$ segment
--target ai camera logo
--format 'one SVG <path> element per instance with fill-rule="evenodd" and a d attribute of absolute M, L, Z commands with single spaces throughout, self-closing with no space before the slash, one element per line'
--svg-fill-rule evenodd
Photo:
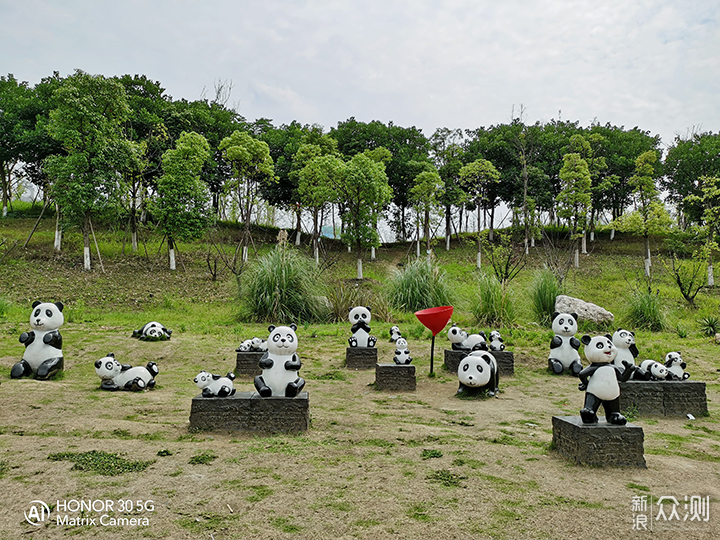
<path fill-rule="evenodd" d="M 38 500 L 30 501 L 30 510 L 24 512 L 25 520 L 32 525 L 37 526 L 41 526 L 50 516 L 50 509 L 45 502 Z"/>

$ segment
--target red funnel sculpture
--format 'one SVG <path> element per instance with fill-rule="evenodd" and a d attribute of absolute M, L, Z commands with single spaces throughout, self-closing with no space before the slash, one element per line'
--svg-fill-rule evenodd
<path fill-rule="evenodd" d="M 434 347 L 435 337 L 437 333 L 444 329 L 451 317 L 453 312 L 453 306 L 442 306 L 421 310 L 414 313 L 419 321 L 432 332 L 431 354 L 430 361 L 430 373 L 433 374 L 434 362 Z"/>

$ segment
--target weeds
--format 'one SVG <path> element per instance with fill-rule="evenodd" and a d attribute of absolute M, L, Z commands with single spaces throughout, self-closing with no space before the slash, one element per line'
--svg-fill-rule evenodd
<path fill-rule="evenodd" d="M 720 332 L 720 318 L 711 315 L 701 319 L 699 322 L 700 327 L 700 331 L 703 335 L 711 337 Z"/>
<path fill-rule="evenodd" d="M 434 263 L 425 258 L 418 258 L 407 264 L 402 270 L 397 272 L 390 278 L 388 286 L 388 298 L 391 306 L 404 311 L 412 312 L 432 307 L 448 305 L 452 304 L 452 294 L 444 272 Z"/>
<path fill-rule="evenodd" d="M 155 460 L 145 461 L 130 461 L 116 454 L 95 450 L 81 453 L 66 452 L 51 454 L 47 458 L 52 461 L 72 461 L 75 463 L 71 469 L 90 472 L 106 476 L 114 476 L 129 472 L 135 472 L 144 471 L 147 467 L 155 462 Z"/>
<path fill-rule="evenodd" d="M 472 306 L 472 313 L 477 323 L 490 326 L 496 325 L 505 326 L 512 324 L 515 319 L 515 311 L 510 296 L 508 288 L 503 286 L 498 279 L 494 275 L 487 273 L 482 273 L 478 279 L 478 293 Z"/>
<path fill-rule="evenodd" d="M 209 464 L 213 461 L 218 457 L 212 450 L 206 450 L 202 452 L 195 455 L 191 457 L 188 463 L 192 465 L 203 464 Z"/>
<path fill-rule="evenodd" d="M 563 293 L 563 288 L 557 277 L 549 270 L 545 269 L 537 272 L 531 286 L 530 292 L 531 308 L 536 321 L 546 327 L 550 327 L 552 320 L 552 315 L 555 310 L 555 305 L 557 296 Z"/>
<path fill-rule="evenodd" d="M 639 290 L 634 292 L 629 298 L 626 319 L 630 326 L 655 331 L 661 331 L 666 327 L 664 312 L 663 314 L 659 291 L 654 292 L 643 290 Z"/>

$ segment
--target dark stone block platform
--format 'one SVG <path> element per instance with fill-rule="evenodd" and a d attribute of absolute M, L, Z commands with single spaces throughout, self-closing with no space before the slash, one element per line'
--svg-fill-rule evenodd
<path fill-rule="evenodd" d="M 236 368 L 234 372 L 236 376 L 243 376 L 254 377 L 263 373 L 259 366 L 259 361 L 265 353 L 263 352 L 237 352 Z"/>
<path fill-rule="evenodd" d="M 620 383 L 620 404 L 621 412 L 634 407 L 639 415 L 678 416 L 685 416 L 689 413 L 697 417 L 708 415 L 706 388 L 705 382 L 688 380 L 682 381 L 646 381 L 632 380 Z"/>
<path fill-rule="evenodd" d="M 505 350 L 506 351 L 489 351 L 496 359 L 498 366 L 500 376 L 510 376 L 514 375 L 514 356 L 513 352 Z M 460 362 L 467 356 L 468 352 L 449 349 L 444 349 L 444 365 L 447 370 L 453 373 L 457 374 Z"/>
<path fill-rule="evenodd" d="M 376 363 L 376 378 L 375 382 L 377 390 L 406 391 L 415 391 L 417 386 L 416 381 L 416 373 L 415 366 L 411 364 L 401 365 L 393 363 Z"/>
<path fill-rule="evenodd" d="M 629 423 L 623 426 L 608 424 L 603 417 L 597 424 L 584 424 L 579 416 L 553 416 L 552 420 L 553 430 L 553 445 L 560 454 L 571 459 L 579 464 L 600 467 L 635 467 L 646 468 L 646 463 L 644 457 L 644 433 L 641 427 Z"/>
<path fill-rule="evenodd" d="M 277 397 L 261 398 L 257 392 L 237 392 L 234 396 L 222 398 L 217 397 L 205 398 L 199 395 L 192 399 L 190 418 L 190 428 L 194 430 L 209 431 L 237 431 L 275 433 L 294 433 L 306 431 L 309 427 L 310 420 L 308 392 L 301 392 L 296 398 Z"/>
<path fill-rule="evenodd" d="M 346 360 L 345 367 L 349 369 L 373 369 L 377 363 L 377 349 L 374 347 L 346 347 Z"/>

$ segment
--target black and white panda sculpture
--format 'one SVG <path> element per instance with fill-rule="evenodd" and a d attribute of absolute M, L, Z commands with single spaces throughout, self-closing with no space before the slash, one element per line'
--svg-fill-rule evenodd
<path fill-rule="evenodd" d="M 618 350 L 617 355 L 614 361 L 614 364 L 621 369 L 624 369 L 624 360 L 634 365 L 635 365 L 635 360 L 639 354 L 636 344 L 634 332 L 622 329 L 618 329 L 612 336 L 613 343 Z M 640 373 L 639 376 L 644 376 L 644 373 Z"/>
<path fill-rule="evenodd" d="M 413 361 L 408 348 L 408 344 L 406 339 L 402 337 L 398 337 L 395 343 L 396 347 L 395 353 L 393 359 L 394 363 L 400 365 L 408 365 Z"/>
<path fill-rule="evenodd" d="M 575 336 L 577 329 L 577 313 L 566 313 L 554 312 L 552 316 L 552 329 L 555 334 L 550 343 L 550 352 L 548 360 L 548 368 L 554 373 L 559 375 L 565 371 L 569 372 L 576 377 L 582 369 L 582 364 L 578 351 L 581 343 Z"/>
<path fill-rule="evenodd" d="M 395 325 L 390 328 L 390 342 L 396 342 L 398 338 L 402 337 L 401 334 L 399 327 Z"/>
<path fill-rule="evenodd" d="M 668 375 L 667 379 L 670 380 L 682 381 L 689 378 L 690 374 L 684 371 L 687 365 L 683 360 L 680 352 L 678 351 L 668 352 L 665 358 L 665 365 L 668 371 Z"/>
<path fill-rule="evenodd" d="M 505 350 L 505 346 L 503 340 L 499 331 L 494 330 L 489 333 L 489 351 L 497 352 Z"/>
<path fill-rule="evenodd" d="M 349 309 L 349 319 L 353 326 L 351 327 L 352 335 L 348 340 L 349 346 L 353 348 L 358 347 L 365 348 L 374 347 L 377 341 L 376 337 L 370 334 L 370 328 L 369 323 L 371 319 L 371 312 L 370 307 L 361 306 L 357 306 Z"/>
<path fill-rule="evenodd" d="M 36 380 L 46 380 L 52 378 L 64 369 L 64 360 L 62 348 L 62 337 L 58 329 L 64 324 L 63 306 L 62 302 L 50 303 L 42 303 L 36 300 L 32 305 L 32 309 L 29 320 L 32 330 L 21 333 L 19 340 L 25 347 L 23 358 L 11 368 L 11 378 L 16 379 L 33 375 Z"/>
<path fill-rule="evenodd" d="M 228 397 L 233 396 L 236 392 L 233 382 L 235 377 L 234 373 L 230 372 L 225 376 L 218 375 L 209 373 L 203 370 L 192 380 L 202 391 L 202 397 L 208 398 L 211 397 Z"/>
<path fill-rule="evenodd" d="M 458 371 L 459 387 L 457 393 L 458 395 L 471 394 L 480 394 L 486 392 L 488 396 L 496 396 L 499 392 L 499 373 L 496 360 L 492 354 L 485 350 L 477 349 L 468 354 L 459 364 Z"/>
<path fill-rule="evenodd" d="M 236 352 L 263 352 L 267 351 L 267 342 L 263 339 L 256 337 L 251 338 L 243 341 L 236 350 Z"/>
<path fill-rule="evenodd" d="M 454 322 L 449 329 L 447 334 L 450 341 L 452 350 L 465 351 L 471 351 L 477 348 L 483 350 L 487 351 L 486 335 L 481 331 L 476 334 L 469 334 L 456 325 Z"/>
<path fill-rule="evenodd" d="M 586 334 L 582 338 L 585 355 L 590 364 L 579 373 L 580 382 L 578 386 L 579 390 L 586 392 L 584 406 L 580 413 L 583 423 L 590 424 L 598 422 L 597 412 L 600 405 L 604 408 L 606 419 L 608 423 L 619 425 L 625 425 L 627 420 L 620 412 L 620 392 L 619 381 L 625 382 L 631 377 L 637 366 L 625 361 L 623 370 L 613 364 L 617 351 L 611 336 L 607 335 L 592 337 Z"/>
<path fill-rule="evenodd" d="M 100 389 L 113 391 L 120 390 L 141 391 L 139 390 L 150 389 L 155 386 L 155 378 L 159 372 L 159 370 L 156 363 L 151 361 L 145 367 L 141 366 L 133 367 L 127 364 L 121 365 L 115 358 L 114 353 L 110 353 L 105 357 L 100 359 L 95 362 L 95 371 L 102 381 Z"/>
<path fill-rule="evenodd" d="M 172 332 L 159 322 L 153 321 L 146 324 L 140 329 L 132 331 L 132 337 L 138 338 L 139 340 L 146 341 L 162 341 L 170 339 Z"/>
<path fill-rule="evenodd" d="M 298 345 L 296 332 L 297 327 L 294 323 L 289 326 L 282 326 L 276 327 L 272 324 L 269 328 L 270 334 L 267 340 L 267 351 L 259 361 L 259 367 L 263 370 L 261 375 L 255 377 L 254 382 L 255 387 L 261 397 L 282 396 L 292 398 L 298 396 L 305 384 L 305 380 L 299 376 L 299 371 L 302 366 L 300 359 L 296 352 Z"/>
<path fill-rule="evenodd" d="M 639 380 L 648 380 L 659 381 L 666 380 L 668 376 L 668 369 L 662 364 L 653 360 L 644 360 L 637 368 L 632 378 Z"/>

